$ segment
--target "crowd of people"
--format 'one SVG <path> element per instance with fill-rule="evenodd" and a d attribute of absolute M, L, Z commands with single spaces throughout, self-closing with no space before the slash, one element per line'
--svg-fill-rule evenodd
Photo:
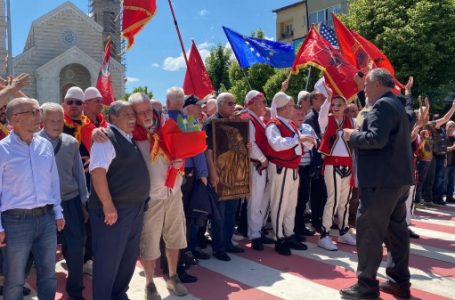
<path fill-rule="evenodd" d="M 295 100 L 286 93 L 289 83 L 285 81 L 272 99 L 270 109 L 263 93 L 252 89 L 241 100 L 228 93 L 221 93 L 214 98 L 200 99 L 175 86 L 167 91 L 165 104 L 142 93 L 132 93 L 127 101 L 115 101 L 105 108 L 101 93 L 93 86 L 84 90 L 75 86 L 68 89 L 61 103 L 40 103 L 20 91 L 30 80 L 26 74 L 0 82 L 0 240 L 4 299 L 20 299 L 30 291 L 23 286 L 33 263 L 36 269 L 38 299 L 54 299 L 56 291 L 55 258 L 59 243 L 68 271 L 66 290 L 71 299 L 83 299 L 83 273 L 92 275 L 93 300 L 128 299 L 127 292 L 138 258 L 144 268 L 146 280 L 145 299 L 161 299 L 154 281 L 156 268 L 160 267 L 166 279 L 166 286 L 173 295 L 182 296 L 189 294 L 185 284 L 199 279 L 187 273 L 190 266 L 211 258 L 227 262 L 231 260 L 230 254 L 264 250 L 264 244 L 273 244 L 278 255 L 290 256 L 294 250 L 304 251 L 306 236 L 319 235 L 318 246 L 329 251 L 336 251 L 338 242 L 358 247 L 358 283 L 341 291 L 342 296 L 353 299 L 377 298 L 380 290 L 405 298 L 410 298 L 409 238 L 420 238 L 409 227 L 414 205 L 431 206 L 454 203 L 455 150 L 455 122 L 451 121 L 455 108 L 455 103 L 443 117 L 430 117 L 430 102 L 419 100 L 419 108 L 415 110 L 411 92 L 414 80 L 410 77 L 403 95 L 394 95 L 395 84 L 392 75 L 381 69 L 372 69 L 365 76 L 358 74 L 355 79 L 359 89 L 356 102 L 349 103 L 323 82 L 316 85 L 312 92 L 300 91 Z M 217 187 L 222 175 L 214 153 L 213 122 L 219 119 L 243 119 L 249 122 L 249 140 L 246 145 L 249 154 L 251 194 L 248 198 L 218 201 Z M 187 159 L 171 159 L 160 142 L 160 130 L 168 121 L 189 118 L 203 125 L 207 138 L 207 150 Z M 386 271 L 391 280 L 379 285 L 376 275 L 382 256 L 384 242 L 391 256 Z M 180 170 L 172 188 L 168 187 L 167 178 L 169 169 Z M 251 249 L 246 250 L 238 236 L 251 240 Z"/>

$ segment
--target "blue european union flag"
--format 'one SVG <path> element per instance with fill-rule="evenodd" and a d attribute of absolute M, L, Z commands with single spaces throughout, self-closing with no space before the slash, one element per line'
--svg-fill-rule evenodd
<path fill-rule="evenodd" d="M 286 68 L 291 67 L 294 61 L 295 57 L 294 47 L 290 44 L 262 39 L 244 36 L 230 29 L 223 26 L 223 29 L 228 39 L 234 53 L 239 63 L 240 67 L 245 68 L 258 63 L 267 64 L 277 68 Z"/>

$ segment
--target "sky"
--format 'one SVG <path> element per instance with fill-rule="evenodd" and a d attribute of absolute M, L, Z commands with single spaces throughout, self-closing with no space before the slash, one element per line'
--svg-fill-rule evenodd
<path fill-rule="evenodd" d="M 211 48 L 219 44 L 226 46 L 227 40 L 222 29 L 223 25 L 243 34 L 249 35 L 258 29 L 262 30 L 267 38 L 275 39 L 276 29 L 276 14 L 272 10 L 297 2 L 296 0 L 173 0 L 174 9 L 180 29 L 185 47 L 188 53 L 191 46 L 191 40 L 195 41 L 203 58 L 207 57 Z M 164 102 L 167 89 L 173 86 L 182 86 L 186 68 L 170 10 L 167 0 L 157 0 L 157 12 L 155 16 L 139 34 L 134 45 L 126 54 L 126 75 L 127 79 L 126 90 L 130 91 L 136 86 L 148 86 L 156 98 Z M 13 56 L 20 54 L 23 49 L 31 23 L 36 19 L 67 1 L 59 0 L 11 0 L 13 47 Z M 89 9 L 89 0 L 73 0 L 72 2 L 86 14 Z"/>

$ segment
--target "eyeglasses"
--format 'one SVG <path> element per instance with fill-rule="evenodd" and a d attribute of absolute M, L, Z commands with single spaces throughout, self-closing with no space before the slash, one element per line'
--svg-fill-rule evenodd
<path fill-rule="evenodd" d="M 67 100 L 66 99 L 65 104 L 69 105 L 73 105 L 80 106 L 83 104 L 83 101 L 75 99 L 69 99 L 71 100 Z"/>
<path fill-rule="evenodd" d="M 154 110 L 153 112 L 153 109 L 149 109 L 144 111 L 138 112 L 136 112 L 137 117 L 138 116 L 145 117 L 145 116 L 153 114 Z"/>
<path fill-rule="evenodd" d="M 224 102 L 224 101 L 222 102 L 231 107 L 235 106 L 236 103 L 233 101 L 228 101 Z"/>
<path fill-rule="evenodd" d="M 12 115 L 15 116 L 25 114 L 33 114 L 31 115 L 35 116 L 40 114 L 40 110 L 38 109 L 31 109 L 33 110 L 26 111 L 15 113 Z"/>

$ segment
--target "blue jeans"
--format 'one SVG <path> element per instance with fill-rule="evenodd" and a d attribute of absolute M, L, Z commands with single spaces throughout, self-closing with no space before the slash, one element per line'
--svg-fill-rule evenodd
<path fill-rule="evenodd" d="M 61 204 L 65 220 L 65 227 L 59 234 L 62 245 L 62 251 L 68 267 L 68 277 L 66 283 L 66 290 L 69 296 L 76 299 L 82 298 L 83 282 L 84 244 L 85 246 L 85 226 L 81 200 L 79 196 L 72 199 L 64 201 Z"/>
<path fill-rule="evenodd" d="M 444 161 L 445 163 L 445 157 L 436 157 L 435 176 L 433 188 L 433 200 L 436 201 L 442 201 L 442 198 L 445 193 L 444 179 L 445 171 Z"/>
<path fill-rule="evenodd" d="M 453 199 L 455 179 L 455 166 L 447 166 L 445 172 L 445 179 L 446 195 L 447 199 Z"/>
<path fill-rule="evenodd" d="M 55 219 L 53 211 L 51 211 L 41 216 L 12 216 L 2 212 L 2 224 L 4 228 L 6 237 L 6 245 L 4 251 L 4 272 L 5 278 L 3 294 L 5 300 L 16 300 L 23 299 L 22 291 L 25 283 L 25 271 L 28 258 L 31 250 L 34 257 L 37 274 L 37 290 L 39 299 L 54 299 L 56 292 L 56 279 L 55 270 L 57 239 Z"/>
<path fill-rule="evenodd" d="M 235 226 L 236 215 L 240 202 L 237 198 L 236 200 L 232 200 L 218 201 L 218 207 L 221 217 L 220 221 L 214 221 L 212 224 L 212 247 L 214 252 L 224 252 L 233 246 L 231 240 L 234 232 Z"/>

